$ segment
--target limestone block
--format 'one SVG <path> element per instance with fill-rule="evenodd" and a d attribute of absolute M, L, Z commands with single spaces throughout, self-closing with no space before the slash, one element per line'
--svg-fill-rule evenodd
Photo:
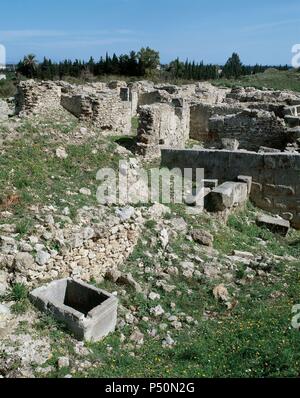
<path fill-rule="evenodd" d="M 246 183 L 232 182 L 226 182 L 212 191 L 207 197 L 206 206 L 209 211 L 223 211 L 242 204 L 246 202 L 248 198 L 248 187 Z"/>
<path fill-rule="evenodd" d="M 264 226 L 274 233 L 278 233 L 283 236 L 285 236 L 288 234 L 290 227 L 290 222 L 281 218 L 277 218 L 266 215 L 262 215 L 257 218 L 257 224 L 260 226 Z"/>
<path fill-rule="evenodd" d="M 99 341 L 115 330 L 117 319 L 117 312 L 118 300 L 111 294 L 86 283 L 68 278 L 55 281 L 47 285 L 34 290 L 30 293 L 30 298 L 34 305 L 42 311 L 48 313 L 57 320 L 66 324 L 70 331 L 74 334 L 77 339 L 95 342 Z"/>

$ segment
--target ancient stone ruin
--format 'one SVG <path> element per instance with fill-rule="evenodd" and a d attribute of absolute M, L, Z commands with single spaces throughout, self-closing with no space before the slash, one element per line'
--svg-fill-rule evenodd
<path fill-rule="evenodd" d="M 107 292 L 96 288 L 88 284 L 68 278 L 68 279 L 59 280 L 37 289 L 30 293 L 31 299 L 35 306 L 41 310 L 55 317 L 55 319 L 66 324 L 69 330 L 72 331 L 77 339 L 82 340 L 95 342 L 99 341 L 115 330 L 117 319 L 117 309 L 118 301 L 114 296 Z"/>
<path fill-rule="evenodd" d="M 216 189 L 232 193 L 234 197 L 238 176 L 247 176 L 252 179 L 251 190 L 247 193 L 257 207 L 279 215 L 290 222 L 296 228 L 300 228 L 300 210 L 299 206 L 300 194 L 299 182 L 300 154 L 300 95 L 288 91 L 260 90 L 253 88 L 237 88 L 231 89 L 215 87 L 208 83 L 198 83 L 180 86 L 161 84 L 157 85 L 144 81 L 129 83 L 118 81 L 107 83 L 92 83 L 81 86 L 72 85 L 64 82 L 41 82 L 29 81 L 20 83 L 16 100 L 16 112 L 21 116 L 61 108 L 73 114 L 84 124 L 96 126 L 104 133 L 122 135 L 131 135 L 131 123 L 132 117 L 138 116 L 139 120 L 136 148 L 137 153 L 146 158 L 159 158 L 162 152 L 162 166 L 205 168 L 205 178 L 217 180 L 219 184 L 231 182 L 231 187 L 222 185 Z M 189 140 L 194 140 L 194 150 L 185 150 Z M 215 192 L 208 197 L 217 197 L 221 193 Z M 243 193 L 241 203 L 246 199 Z"/>

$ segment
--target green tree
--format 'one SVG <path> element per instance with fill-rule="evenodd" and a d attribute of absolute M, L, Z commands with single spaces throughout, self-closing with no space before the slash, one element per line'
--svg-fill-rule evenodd
<path fill-rule="evenodd" d="M 35 77 L 37 73 L 38 63 L 35 55 L 33 54 L 29 54 L 26 56 L 24 56 L 23 60 L 20 62 L 17 68 L 18 72 L 29 78 L 33 78 Z"/>
<path fill-rule="evenodd" d="M 223 75 L 227 78 L 235 78 L 235 79 L 241 76 L 243 72 L 243 65 L 238 54 L 237 53 L 233 53 L 231 57 L 228 60 L 224 67 L 223 71 Z"/>
<path fill-rule="evenodd" d="M 143 48 L 139 51 L 138 55 L 139 65 L 140 74 L 143 76 L 151 76 L 153 75 L 155 71 L 157 71 L 160 65 L 160 56 L 159 52 L 154 50 L 149 47 L 145 48 Z"/>

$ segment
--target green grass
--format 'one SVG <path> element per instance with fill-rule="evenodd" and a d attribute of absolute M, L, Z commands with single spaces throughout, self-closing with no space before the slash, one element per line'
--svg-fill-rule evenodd
<path fill-rule="evenodd" d="M 3 298 L 7 301 L 13 301 L 14 303 L 11 308 L 12 312 L 15 314 L 25 314 L 28 309 L 30 305 L 28 297 L 28 291 L 25 285 L 18 283 L 17 283 L 12 286 L 10 292 Z"/>
<path fill-rule="evenodd" d="M 22 134 L 22 138 L 6 143 L 4 150 L 0 155 L 1 166 L 0 175 L 1 197 L 2 203 L 13 194 L 19 198 L 12 207 L 17 223 L 17 229 L 20 234 L 25 234 L 31 226 L 28 208 L 31 204 L 54 205 L 61 209 L 68 206 L 72 214 L 76 214 L 76 209 L 85 205 L 96 204 L 96 192 L 97 188 L 96 173 L 101 167 L 112 167 L 116 169 L 118 165 L 119 156 L 113 155 L 114 143 L 107 143 L 107 149 L 100 149 L 104 142 L 100 139 L 89 139 L 79 144 L 65 143 L 64 146 L 68 154 L 68 159 L 60 159 L 56 157 L 55 152 L 56 148 L 61 145 L 54 142 L 48 136 L 42 137 L 39 133 L 41 126 L 26 121 L 19 129 Z M 92 197 L 81 196 L 78 192 L 83 187 L 91 189 Z M 60 131 L 67 131 L 73 127 L 67 123 L 60 126 Z M 77 194 L 68 197 L 67 191 Z M 55 128 L 52 124 L 50 128 Z"/>
<path fill-rule="evenodd" d="M 134 251 L 120 269 L 125 273 L 130 272 L 145 292 L 158 292 L 161 297 L 158 303 L 149 301 L 143 294 L 138 294 L 131 288 L 105 281 L 98 286 L 108 291 L 117 291 L 120 303 L 125 309 L 134 308 L 139 318 L 148 316 L 149 322 L 140 321 L 138 326 L 145 336 L 145 344 L 140 348 L 130 346 L 128 339 L 134 329 L 129 325 L 98 343 L 88 345 L 92 352 L 85 358 L 95 366 L 75 374 L 79 377 L 300 377 L 300 333 L 291 328 L 292 305 L 300 303 L 300 261 L 300 232 L 291 231 L 286 239 L 255 225 L 256 209 L 249 203 L 245 209 L 230 216 L 227 225 L 222 224 L 218 219 L 204 214 L 196 216 L 187 215 L 183 205 L 171 205 L 172 214 L 166 216 L 167 221 L 177 217 L 183 217 L 190 228 L 202 228 L 215 236 L 214 247 L 219 253 L 216 260 L 223 264 L 226 255 L 231 255 L 234 250 L 244 250 L 267 257 L 275 255 L 295 257 L 295 261 L 291 262 L 283 258 L 271 264 L 266 277 L 258 276 L 244 284 L 239 283 L 246 277 L 246 265 L 232 265 L 232 273 L 236 279 L 235 283 L 224 282 L 224 278 L 210 279 L 202 275 L 188 279 L 182 273 L 171 275 L 166 284 L 177 287 L 169 293 L 156 283 L 163 278 L 155 274 L 158 266 L 166 273 L 170 265 L 180 267 L 181 261 L 189 261 L 188 255 L 197 255 L 207 264 L 211 256 L 181 234 L 170 239 L 171 251 L 178 256 L 169 263 L 166 257 L 157 255 L 161 249 L 159 242 L 152 242 L 151 238 L 160 234 L 160 225 L 153 221 L 147 220 L 140 240 Z M 74 218 L 79 207 L 95 204 L 96 173 L 100 167 L 117 167 L 119 156 L 112 155 L 117 136 L 105 142 L 100 138 L 77 143 L 62 143 L 69 156 L 64 161 L 55 157 L 55 149 L 62 145 L 48 135 L 41 136 L 40 132 L 48 132 L 52 129 L 63 134 L 71 133 L 74 128 L 73 121 L 67 121 L 58 126 L 55 121 L 38 124 L 29 121 L 21 125 L 22 138 L 6 143 L 0 156 L 0 181 L 2 201 L 13 193 L 21 199 L 8 209 L 13 212 L 13 220 L 20 236 L 28 235 L 33 227 L 30 206 L 52 204 L 60 208 L 69 207 Z M 39 315 L 39 320 L 33 324 L 36 335 L 50 338 L 52 355 L 47 364 L 55 368 L 49 377 L 62 377 L 71 372 L 71 369 L 57 369 L 57 359 L 61 356 L 69 355 L 71 363 L 81 358 L 74 352 L 74 342 L 64 326 L 55 322 L 50 317 Z M 27 290 L 23 285 L 15 284 L 6 300 L 15 302 L 12 310 L 20 315 L 30 308 Z M 166 319 L 157 319 L 150 316 L 150 309 L 159 303 L 168 312 L 179 317 L 184 326 L 183 330 L 174 330 Z M 219 283 L 225 283 L 230 295 L 238 304 L 231 310 L 213 297 L 212 291 Z M 162 322 L 168 324 L 168 330 L 177 344 L 174 348 L 167 349 L 162 348 L 162 341 L 167 335 L 158 328 Z M 81 187 L 90 188 L 94 194 L 90 197 L 85 197 L 77 193 Z M 198 322 L 189 326 L 181 316 L 182 311 Z M 157 328 L 158 339 L 149 336 L 148 331 Z M 149 268 L 150 273 L 141 273 L 140 263 Z M 125 345 L 119 340 L 122 332 L 127 338 Z M 66 195 L 67 191 L 75 192 L 74 196 Z M 21 324 L 23 329 L 33 326 Z M 121 142 L 127 144 L 128 137 Z M 121 294 L 125 287 L 126 295 Z M 198 269 L 204 266 L 199 263 Z"/>
<path fill-rule="evenodd" d="M 98 286 L 108 291 L 117 291 L 122 308 L 134 308 L 139 317 L 150 317 L 148 322 L 140 321 L 138 327 L 145 336 L 145 344 L 140 348 L 128 345 L 133 326 L 128 325 L 98 343 L 86 344 L 92 352 L 84 359 L 91 362 L 92 366 L 85 370 L 73 373 L 71 369 L 57 369 L 57 359 L 61 356 L 68 356 L 72 363 L 80 358 L 74 351 L 73 342 L 65 327 L 55 322 L 52 318 L 42 315 L 34 327 L 39 336 L 48 336 L 51 341 L 52 356 L 45 365 L 52 365 L 55 369 L 48 377 L 62 377 L 70 373 L 75 377 L 149 377 L 230 377 L 300 377 L 300 333 L 291 327 L 293 305 L 300 303 L 300 261 L 291 262 L 283 261 L 270 268 L 268 277 L 257 277 L 243 285 L 226 283 L 230 296 L 237 301 L 237 305 L 231 310 L 221 303 L 216 301 L 212 293 L 213 288 L 225 280 L 219 279 L 213 280 L 200 277 L 190 279 L 183 277 L 181 273 L 177 276 L 171 276 L 167 283 L 176 286 L 175 290 L 169 293 L 156 286 L 155 266 L 159 266 L 166 270 L 170 265 L 165 258 L 157 259 L 156 255 L 160 249 L 159 244 L 151 244 L 149 239 L 159 232 L 158 226 L 155 222 L 147 221 L 141 240 L 122 268 L 122 272 L 131 272 L 136 280 L 143 286 L 143 290 L 158 292 L 161 297 L 159 302 L 152 302 L 145 298 L 143 294 L 137 294 L 132 288 L 126 287 L 126 295 L 120 294 L 125 287 L 106 280 Z M 227 227 L 203 214 L 195 218 L 185 215 L 181 206 L 172 208 L 176 214 L 182 216 L 193 226 L 215 232 L 216 237 L 215 246 L 220 252 L 220 262 L 223 255 L 230 254 L 234 248 L 260 253 L 253 239 L 260 236 L 268 242 L 261 252 L 265 255 L 276 253 L 297 255 L 300 246 L 290 244 L 299 238 L 299 232 L 293 232 L 285 239 L 271 233 L 253 224 L 254 208 L 249 204 L 246 209 L 230 217 Z M 180 261 L 187 260 L 187 254 L 198 254 L 198 245 L 187 241 L 182 235 L 170 240 L 171 250 L 179 256 L 179 260 L 173 260 L 172 265 L 179 266 Z M 149 315 L 150 309 L 159 303 L 170 314 L 178 316 L 183 323 L 185 329 L 179 330 L 173 329 L 166 319 L 156 319 Z M 162 322 L 167 324 L 172 337 L 177 343 L 175 347 L 168 349 L 162 348 L 162 341 L 166 336 L 166 332 L 160 331 L 159 326 Z M 26 294 L 22 287 L 14 287 L 14 297 L 23 300 Z M 182 312 L 193 317 L 197 324 L 188 325 L 181 316 Z M 245 266 L 238 266 L 236 270 L 236 279 L 242 279 L 245 275 Z M 148 336 L 148 330 L 157 329 L 159 335 L 158 339 Z M 151 274 L 139 272 L 141 262 L 151 270 Z M 124 345 L 120 340 L 121 332 L 127 339 Z M 208 318 L 204 318 L 204 313 L 209 314 Z M 152 257 L 147 256 L 146 252 L 150 252 Z M 172 308 L 171 303 L 175 303 L 176 307 Z"/>
<path fill-rule="evenodd" d="M 0 98 L 6 98 L 13 97 L 16 93 L 16 87 L 13 81 L 9 78 L 5 79 L 7 80 L 0 80 Z"/>
<path fill-rule="evenodd" d="M 286 238 L 274 234 L 265 228 L 260 227 L 255 224 L 257 211 L 250 203 L 247 206 L 247 211 L 241 212 L 230 216 L 228 220 L 227 226 L 223 226 L 215 235 L 215 248 L 227 255 L 232 253 L 235 250 L 249 251 L 254 253 L 263 254 L 272 254 L 280 256 L 289 255 L 293 256 L 297 259 L 300 255 L 300 232 L 292 230 Z M 259 241 L 265 242 L 265 245 L 260 245 Z"/>
<path fill-rule="evenodd" d="M 217 81 L 212 81 L 212 84 L 219 86 L 231 87 L 230 88 L 239 86 L 244 87 L 255 87 L 258 89 L 266 88 L 278 90 L 289 90 L 293 91 L 300 92 L 300 72 L 295 70 L 283 71 L 279 71 L 272 69 L 265 72 L 254 75 L 245 76 L 239 79 L 235 80 L 221 79 Z"/>

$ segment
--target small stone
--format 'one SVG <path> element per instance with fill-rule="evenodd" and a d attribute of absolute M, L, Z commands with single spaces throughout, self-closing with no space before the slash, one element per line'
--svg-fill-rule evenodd
<path fill-rule="evenodd" d="M 161 300 L 160 299 L 160 295 L 154 292 L 151 292 L 148 297 L 151 301 Z"/>
<path fill-rule="evenodd" d="M 92 194 L 91 190 L 87 188 L 81 188 L 79 192 L 81 194 L 85 196 L 91 196 Z"/>
<path fill-rule="evenodd" d="M 214 297 L 218 300 L 223 300 L 221 301 L 228 302 L 229 300 L 229 294 L 227 288 L 222 284 L 221 284 L 214 288 L 213 293 Z"/>
<path fill-rule="evenodd" d="M 116 214 L 120 219 L 122 222 L 130 220 L 133 216 L 134 218 L 135 213 L 135 209 L 132 207 L 126 207 L 122 209 L 118 209 L 116 210 Z"/>
<path fill-rule="evenodd" d="M 178 321 L 175 321 L 171 323 L 172 327 L 177 330 L 183 329 L 182 328 L 182 323 Z"/>
<path fill-rule="evenodd" d="M 162 344 L 163 346 L 164 347 L 169 348 L 175 346 L 173 345 L 177 345 L 176 344 L 173 338 L 169 335 L 167 335 L 167 336 L 164 340 Z"/>
<path fill-rule="evenodd" d="M 105 276 L 106 278 L 107 279 L 115 283 L 119 280 L 118 279 L 122 276 L 122 274 L 119 270 L 115 269 L 112 269 L 108 270 Z"/>
<path fill-rule="evenodd" d="M 144 334 L 142 333 L 138 330 L 134 331 L 130 337 L 130 340 L 136 344 L 139 345 L 143 345 L 144 341 Z"/>
<path fill-rule="evenodd" d="M 163 248 L 163 250 L 164 248 L 165 250 L 169 243 L 169 238 L 168 231 L 165 229 L 163 229 L 160 234 L 160 241 Z"/>
<path fill-rule="evenodd" d="M 69 358 L 67 357 L 61 357 L 59 358 L 58 359 L 58 368 L 60 369 L 65 368 L 69 368 L 70 364 Z"/>
<path fill-rule="evenodd" d="M 0 316 L 3 315 L 10 315 L 11 313 L 10 309 L 7 305 L 1 304 L 0 305 Z"/>
<path fill-rule="evenodd" d="M 139 283 L 135 281 L 131 273 L 127 273 L 129 274 L 122 275 L 122 276 L 118 278 L 118 282 L 122 284 L 125 284 L 130 286 L 138 293 L 142 293 L 143 291 L 143 290 Z"/>
<path fill-rule="evenodd" d="M 65 216 L 69 216 L 70 215 L 70 211 L 69 207 L 65 207 L 62 211 L 62 214 Z"/>
<path fill-rule="evenodd" d="M 150 309 L 150 314 L 154 315 L 155 317 L 159 317 L 163 315 L 165 312 L 161 305 L 157 305 L 159 306 Z"/>
<path fill-rule="evenodd" d="M 126 323 L 131 324 L 133 324 L 135 320 L 135 318 L 132 313 L 127 313 L 125 316 Z"/>
<path fill-rule="evenodd" d="M 51 256 L 48 252 L 44 251 L 40 250 L 42 251 L 38 251 L 36 257 L 36 262 L 41 266 L 43 266 L 48 263 L 51 257 Z"/>
<path fill-rule="evenodd" d="M 199 230 L 194 230 L 192 233 L 192 237 L 195 242 L 205 246 L 212 247 L 213 245 L 214 238 L 213 235 L 206 231 L 201 230 L 197 229 Z"/>
<path fill-rule="evenodd" d="M 56 157 L 60 159 L 67 159 L 68 157 L 68 155 L 65 149 L 66 148 L 60 147 L 56 149 Z"/>
<path fill-rule="evenodd" d="M 30 269 L 32 269 L 34 265 L 34 259 L 32 255 L 26 252 L 21 252 L 17 254 L 15 258 L 15 269 L 18 271 L 22 271 Z"/>

